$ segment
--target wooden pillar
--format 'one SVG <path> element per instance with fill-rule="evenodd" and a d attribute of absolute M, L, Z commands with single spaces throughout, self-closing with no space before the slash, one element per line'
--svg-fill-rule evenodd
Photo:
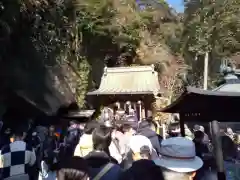
<path fill-rule="evenodd" d="M 144 109 L 145 115 L 145 120 L 148 116 L 148 109 L 146 105 Z"/>
<path fill-rule="evenodd" d="M 148 99 L 145 95 L 143 98 L 144 99 L 143 103 L 144 101 L 144 117 L 142 118 L 146 119 L 148 116 L 148 111 L 147 113 L 148 107 Z"/>
<path fill-rule="evenodd" d="M 184 125 L 185 123 L 184 114 L 181 114 L 180 112 L 180 128 L 181 136 L 184 137 L 185 137 L 185 130 Z"/>
<path fill-rule="evenodd" d="M 145 96 L 144 100 L 145 114 L 146 118 L 150 117 L 151 115 L 152 117 L 152 102 L 153 104 L 152 96 L 148 95 L 146 96 Z"/>
<path fill-rule="evenodd" d="M 135 111 L 136 113 L 137 111 L 137 106 L 135 101 L 133 104 L 133 108 Z"/>
<path fill-rule="evenodd" d="M 218 180 L 226 180 L 226 177 L 224 171 L 223 154 L 222 150 L 222 146 L 220 136 L 219 125 L 218 121 L 215 120 L 211 122 L 212 141 L 214 146 L 214 153 L 216 156 L 216 160 L 218 176 Z"/>
<path fill-rule="evenodd" d="M 138 103 L 138 113 L 139 121 L 143 120 L 142 119 L 142 102 L 140 101 L 136 102 Z"/>
<path fill-rule="evenodd" d="M 131 106 L 131 102 L 129 101 L 128 100 L 125 104 L 125 110 L 127 114 L 128 115 L 129 115 Z"/>

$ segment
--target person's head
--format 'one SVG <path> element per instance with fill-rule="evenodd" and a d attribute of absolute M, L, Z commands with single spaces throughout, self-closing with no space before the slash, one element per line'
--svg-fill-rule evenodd
<path fill-rule="evenodd" d="M 194 140 L 197 142 L 201 142 L 199 143 L 203 142 L 204 137 L 204 133 L 201 131 L 195 131 L 194 134 Z"/>
<path fill-rule="evenodd" d="M 153 149 L 151 142 L 147 137 L 140 135 L 134 135 L 136 136 L 132 136 L 129 143 L 129 146 L 132 153 L 132 157 L 134 161 L 136 161 L 142 159 L 149 159 L 150 161 Z"/>
<path fill-rule="evenodd" d="M 29 119 L 28 122 L 28 129 L 32 128 L 34 124 L 34 121 L 31 119 Z"/>
<path fill-rule="evenodd" d="M 202 126 L 200 126 L 200 131 L 202 131 L 204 133 L 205 132 L 205 128 Z"/>
<path fill-rule="evenodd" d="M 12 134 L 11 139 L 10 137 L 11 142 L 13 142 L 19 140 L 24 140 L 25 136 L 25 130 L 24 132 L 23 128 L 18 128 L 17 130 L 16 128 Z"/>
<path fill-rule="evenodd" d="M 124 134 L 127 134 L 131 136 L 135 134 L 137 131 L 138 124 L 134 116 L 130 116 L 128 117 L 124 120 L 122 122 L 122 129 Z"/>
<path fill-rule="evenodd" d="M 97 121 L 93 120 L 89 122 L 85 125 L 84 129 L 84 133 L 87 134 L 92 134 L 95 129 L 99 126 L 99 123 Z"/>
<path fill-rule="evenodd" d="M 153 121 L 149 121 L 150 125 L 150 127 L 153 131 L 158 132 L 158 126 L 156 122 L 152 120 Z"/>
<path fill-rule="evenodd" d="M 130 169 L 124 174 L 122 175 L 124 176 L 123 179 L 126 180 L 164 180 L 163 174 L 161 168 L 154 163 L 153 161 L 149 160 L 142 159 L 142 160 L 135 161 Z"/>
<path fill-rule="evenodd" d="M 226 135 L 228 135 L 232 140 L 234 137 L 234 132 L 233 131 L 229 126 L 226 130 Z"/>
<path fill-rule="evenodd" d="M 192 180 L 194 177 L 196 173 L 194 172 L 186 173 L 182 173 L 169 170 L 165 168 L 162 168 L 162 170 L 164 177 L 165 180 Z"/>
<path fill-rule="evenodd" d="M 53 136 L 55 132 L 55 128 L 52 124 L 49 128 L 49 135 Z"/>
<path fill-rule="evenodd" d="M 82 122 L 78 124 L 78 126 L 80 130 L 84 130 L 84 129 L 86 125 L 86 123 Z"/>
<path fill-rule="evenodd" d="M 170 137 L 176 137 L 180 135 L 180 125 L 177 121 L 176 123 L 171 123 L 168 128 L 169 133 Z"/>
<path fill-rule="evenodd" d="M 114 129 L 114 125 L 113 120 L 107 120 L 104 122 L 104 126 L 105 126 L 111 129 Z"/>
<path fill-rule="evenodd" d="M 139 125 L 139 129 L 150 128 L 151 126 L 149 121 L 145 120 L 144 120 L 140 122 Z"/>
<path fill-rule="evenodd" d="M 229 135 L 234 134 L 232 128 L 228 127 L 227 128 L 226 130 L 227 134 L 231 134 Z"/>
<path fill-rule="evenodd" d="M 7 128 L 4 132 L 4 134 L 9 135 L 10 135 L 12 130 L 9 128 Z"/>
<path fill-rule="evenodd" d="M 186 138 L 182 137 L 173 137 L 175 138 L 170 138 L 162 141 L 160 151 L 161 158 L 155 160 L 155 163 L 160 166 L 164 169 L 164 173 L 166 180 L 179 179 L 183 180 L 188 179 L 192 179 L 192 177 L 194 177 L 196 171 L 202 167 L 203 163 L 203 162 L 200 158 L 196 156 L 195 146 L 193 142 L 190 140 Z M 180 178 L 175 178 L 176 176 Z"/>
<path fill-rule="evenodd" d="M 196 131 L 200 131 L 205 132 L 205 131 L 204 127 L 197 124 L 195 125 L 194 126 L 193 130 Z"/>
<path fill-rule="evenodd" d="M 111 129 L 105 126 L 101 125 L 94 130 L 92 135 L 93 145 L 94 150 L 96 150 L 108 152 L 108 149 L 110 145 L 111 141 Z"/>
<path fill-rule="evenodd" d="M 122 130 L 124 134 L 127 134 L 131 136 L 135 134 L 136 133 L 136 129 L 134 128 L 129 124 L 123 124 L 122 126 Z"/>
<path fill-rule="evenodd" d="M 70 127 L 71 126 L 78 124 L 78 122 L 74 120 L 71 120 L 69 123 Z"/>
<path fill-rule="evenodd" d="M 87 163 L 86 160 L 82 159 L 83 158 L 77 157 L 75 156 L 63 161 L 65 163 L 61 163 L 60 161 L 60 168 L 57 172 L 57 180 L 89 180 L 89 168 Z"/>

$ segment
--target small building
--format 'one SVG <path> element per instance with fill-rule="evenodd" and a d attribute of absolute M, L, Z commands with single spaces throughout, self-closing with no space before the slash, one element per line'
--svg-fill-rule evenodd
<path fill-rule="evenodd" d="M 100 85 L 98 89 L 87 93 L 87 96 L 93 98 L 95 106 L 108 106 L 117 102 L 119 102 L 120 108 L 126 109 L 126 102 L 129 101 L 132 108 L 141 113 L 138 113 L 140 120 L 141 118 L 150 117 L 152 109 L 152 105 L 155 101 L 155 97 L 161 96 L 159 80 L 158 79 L 158 73 L 154 69 L 154 65 L 150 66 L 141 66 L 121 67 L 117 67 L 111 68 L 105 67 L 104 71 L 102 76 Z M 98 102 L 98 104 L 95 103 Z"/>
<path fill-rule="evenodd" d="M 220 86 L 214 89 L 213 91 L 217 91 L 232 92 L 240 92 L 240 83 L 239 74 L 240 76 L 239 70 L 233 70 L 225 74 L 223 82 Z"/>
<path fill-rule="evenodd" d="M 240 69 L 233 69 L 229 68 L 230 70 L 226 73 L 225 74 L 223 82 L 221 85 L 214 89 L 213 90 L 213 91 L 218 92 L 238 93 L 240 93 Z M 230 119 L 229 118 L 226 118 L 225 122 L 220 123 L 220 127 L 223 129 L 226 129 L 226 127 L 230 127 L 236 132 L 240 132 L 240 124 L 239 122 L 235 122 L 235 119 L 231 119 L 234 122 L 229 122 Z"/>

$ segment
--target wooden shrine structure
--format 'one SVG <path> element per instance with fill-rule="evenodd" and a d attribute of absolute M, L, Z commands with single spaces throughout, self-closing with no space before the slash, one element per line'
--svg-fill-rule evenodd
<path fill-rule="evenodd" d="M 138 112 L 139 119 L 146 118 L 144 117 L 149 117 L 152 110 L 152 106 L 155 101 L 155 96 L 161 96 L 160 87 L 158 77 L 158 73 L 154 69 L 154 65 L 150 66 L 141 66 L 121 67 L 117 67 L 111 68 L 105 67 L 101 80 L 100 86 L 97 90 L 93 91 L 87 93 L 87 96 L 94 99 L 94 103 L 99 102 L 98 106 L 108 106 L 117 102 L 119 103 L 119 108 L 124 109 L 126 104 L 130 105 L 134 109 Z"/>

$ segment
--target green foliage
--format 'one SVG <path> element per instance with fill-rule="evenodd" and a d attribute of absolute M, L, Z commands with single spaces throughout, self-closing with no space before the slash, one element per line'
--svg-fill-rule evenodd
<path fill-rule="evenodd" d="M 96 59 L 96 57 L 106 61 L 104 62 L 111 66 L 131 64 L 133 61 L 134 56 L 134 52 L 138 45 L 140 40 L 139 31 L 141 27 L 141 23 L 137 19 L 133 19 L 129 22 L 125 22 L 122 25 L 123 16 L 122 12 L 119 12 L 119 8 L 124 8 L 130 12 L 128 8 L 134 9 L 134 4 L 128 3 L 124 1 L 119 2 L 115 1 L 105 0 L 101 1 L 91 0 L 87 1 L 77 0 L 71 5 L 75 11 L 75 19 L 77 23 L 78 28 L 81 33 L 82 37 L 82 43 L 85 55 L 92 60 Z M 130 59 L 130 63 L 126 61 Z M 102 49 L 99 52 L 99 47 Z M 95 57 L 92 56 L 93 53 Z"/>
<path fill-rule="evenodd" d="M 173 54 L 180 54 L 181 50 L 181 39 L 183 27 L 183 24 L 179 21 L 177 17 L 170 13 L 170 10 L 167 3 L 165 1 L 162 5 L 166 5 L 166 9 L 161 9 L 157 7 L 146 8 L 145 10 L 140 12 L 141 17 L 142 21 L 145 25 L 150 33 L 160 42 L 167 45 L 171 50 Z"/>
<path fill-rule="evenodd" d="M 67 1 L 53 0 L 26 0 L 18 1 L 0 0 L 0 15 L 1 36 L 0 62 L 4 61 L 6 64 L 10 64 L 10 60 L 14 60 L 13 64 L 24 64 L 31 65 L 35 62 L 41 62 L 45 68 L 58 67 L 67 65 L 70 70 L 67 76 L 69 84 L 77 95 L 78 102 L 83 105 L 86 92 L 93 84 L 91 75 L 92 71 L 101 71 L 101 65 L 114 66 L 123 66 L 135 64 L 138 57 L 137 52 L 142 41 L 151 42 L 151 41 L 158 42 L 171 49 L 172 52 L 179 53 L 180 42 L 180 38 L 182 31 L 182 27 L 176 16 L 172 14 L 170 9 L 164 1 L 160 2 L 162 8 L 158 9 L 159 6 L 150 6 L 141 12 L 136 4 L 135 0 L 71 0 Z M 99 64 L 98 69 L 93 69 L 95 63 Z M 32 70 L 33 72 L 42 76 L 40 72 Z M 24 58 L 24 62 L 20 60 Z"/>
<path fill-rule="evenodd" d="M 240 1 L 236 0 L 227 0 L 219 1 L 205 0 L 203 1 L 191 0 L 185 3 L 186 8 L 185 15 L 185 23 L 183 40 L 185 47 L 184 46 L 185 51 L 195 52 L 193 53 L 200 55 L 204 54 L 206 52 L 211 52 L 218 56 L 223 57 L 228 56 L 240 50 L 240 41 L 238 29 L 240 28 L 239 18 L 240 10 Z"/>
<path fill-rule="evenodd" d="M 193 82 L 197 82 L 196 86 L 201 88 L 202 81 L 203 69 L 204 55 L 207 51 L 209 54 L 209 85 L 214 87 L 214 83 L 218 77 L 216 70 L 217 66 L 219 66 L 219 60 L 224 58 L 229 57 L 236 53 L 240 51 L 240 32 L 239 34 L 240 24 L 239 18 L 240 12 L 240 0 L 224 0 L 220 1 L 212 0 L 205 0 L 201 1 L 197 0 L 185 0 L 184 27 L 182 37 L 182 52 L 184 56 L 185 62 L 190 65 L 192 68 L 188 75 Z M 194 60 L 197 56 L 197 61 Z"/>

